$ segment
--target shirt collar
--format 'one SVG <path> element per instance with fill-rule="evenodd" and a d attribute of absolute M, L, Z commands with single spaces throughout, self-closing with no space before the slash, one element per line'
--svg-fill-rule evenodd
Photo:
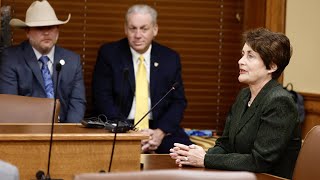
<path fill-rule="evenodd" d="M 44 55 L 48 57 L 50 62 L 53 64 L 54 60 L 54 53 L 55 47 L 54 45 L 48 54 L 42 54 L 34 48 L 32 47 L 36 56 L 37 60 L 39 60 L 41 56 L 45 56 Z"/>
<path fill-rule="evenodd" d="M 150 64 L 150 59 L 152 46 L 151 43 L 148 49 L 145 53 L 141 54 L 136 51 L 132 48 L 130 46 L 130 50 L 132 54 L 133 62 L 137 64 L 139 63 L 139 59 L 140 55 L 144 55 L 143 56 L 145 60 L 146 65 Z"/>

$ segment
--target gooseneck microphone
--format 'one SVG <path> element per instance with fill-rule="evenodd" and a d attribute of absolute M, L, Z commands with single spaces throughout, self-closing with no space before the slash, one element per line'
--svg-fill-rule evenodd
<path fill-rule="evenodd" d="M 40 170 L 40 171 L 37 172 L 36 175 L 37 180 L 64 180 L 62 179 L 51 179 L 50 174 L 51 157 L 51 153 L 53 140 L 54 122 L 56 111 L 56 105 L 58 90 L 57 92 L 58 88 L 59 82 L 58 82 L 61 69 L 62 69 L 62 67 L 65 63 L 65 62 L 62 58 L 56 65 L 56 70 L 57 74 L 56 79 L 56 83 L 54 97 L 54 102 L 52 118 L 51 124 L 50 141 L 48 156 L 47 171 L 46 177 L 45 175 L 44 177 L 44 172 Z"/>
<path fill-rule="evenodd" d="M 129 69 L 128 68 L 124 68 L 123 73 L 123 80 L 122 82 L 120 96 L 119 101 L 118 103 L 120 108 L 120 112 L 123 112 L 123 107 L 124 103 L 123 101 L 125 86 L 125 84 L 128 80 Z M 114 137 L 113 141 L 112 150 L 111 152 L 109 165 L 108 172 L 112 171 L 111 170 L 113 158 L 114 151 L 116 139 L 117 134 L 118 130 L 119 122 L 121 120 L 117 119 L 114 133 Z M 120 117 L 118 118 L 121 118 L 121 114 Z"/>
<path fill-rule="evenodd" d="M 118 129 L 119 124 L 119 120 L 118 119 L 116 125 L 112 131 L 113 132 L 115 133 L 112 149 L 110 162 L 109 167 L 108 173 L 109 172 L 110 172 L 112 166 L 112 162 L 114 150 L 115 144 L 116 136 L 118 132 L 123 133 L 128 131 L 129 130 L 134 130 L 135 128 L 143 119 L 145 117 L 164 99 L 169 93 L 177 88 L 179 84 L 178 82 L 177 82 L 173 84 L 173 85 L 167 93 L 159 100 L 157 102 L 144 116 L 140 119 L 139 120 L 137 123 L 132 126 L 130 125 L 126 125 L 126 127 L 122 126 L 122 128 L 120 125 L 120 132 Z M 127 79 L 127 76 L 123 77 L 125 78 L 124 83 Z M 123 89 L 121 90 L 123 91 Z M 123 92 L 121 93 L 123 94 Z M 123 105 L 122 103 L 121 105 Z M 120 108 L 122 108 L 121 106 Z"/>
<path fill-rule="evenodd" d="M 134 130 L 135 128 L 143 119 L 145 117 L 151 112 L 152 112 L 155 107 L 172 91 L 178 88 L 179 84 L 178 82 L 177 82 L 173 84 L 173 85 L 165 95 L 152 107 L 151 108 L 137 123 L 133 125 L 129 123 L 125 120 L 117 120 L 117 122 L 112 121 L 108 120 L 104 123 L 98 122 L 80 122 L 86 127 L 92 127 L 97 128 L 101 126 L 104 126 L 104 128 L 112 132 L 124 133 L 130 130 Z M 99 126 L 95 125 L 98 124 Z"/>
<path fill-rule="evenodd" d="M 153 106 L 140 120 L 135 124 L 134 125 L 132 128 L 132 129 L 136 129 L 135 128 L 148 114 L 153 111 L 154 108 L 161 102 L 162 102 L 163 99 L 172 91 L 178 88 L 179 84 L 178 82 L 175 82 L 167 93 Z"/>

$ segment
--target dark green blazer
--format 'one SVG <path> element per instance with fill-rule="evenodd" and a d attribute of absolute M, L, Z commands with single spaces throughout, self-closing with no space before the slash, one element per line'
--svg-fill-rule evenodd
<path fill-rule="evenodd" d="M 222 169 L 227 170 L 235 170 L 270 173 L 279 176 L 287 178 L 291 178 L 295 164 L 301 145 L 300 135 L 298 129 L 298 112 L 294 101 L 290 94 L 275 80 L 270 80 L 261 90 L 249 108 L 247 105 L 251 95 L 249 88 L 244 88 L 239 94 L 228 115 L 223 134 L 217 141 L 215 146 L 209 149 L 205 156 L 204 163 L 206 168 Z"/>

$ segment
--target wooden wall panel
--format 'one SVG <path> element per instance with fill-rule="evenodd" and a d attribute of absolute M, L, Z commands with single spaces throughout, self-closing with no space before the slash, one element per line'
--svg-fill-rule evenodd
<path fill-rule="evenodd" d="M 277 32 L 281 32 L 283 33 L 285 32 L 285 28 L 286 10 L 286 0 L 266 0 L 266 27 L 273 31 Z"/>
<path fill-rule="evenodd" d="M 245 10 L 244 23 L 244 30 L 252 29 L 254 28 L 261 27 L 265 27 L 273 31 L 278 32 L 285 32 L 286 7 L 286 1 L 288 0 L 258 0 L 260 1 L 254 0 L 245 0 L 245 4 L 244 6 Z"/>
<path fill-rule="evenodd" d="M 245 0 L 245 4 L 244 9 L 245 7 L 244 26 L 244 30 L 247 30 L 256 28 L 261 27 L 265 27 L 266 17 L 266 0 Z"/>
<path fill-rule="evenodd" d="M 266 22 L 265 26 L 272 31 L 276 32 L 280 32 L 285 33 L 285 28 L 286 10 L 286 1 L 288 0 L 266 0 Z M 283 81 L 283 72 L 282 74 L 278 79 L 278 81 L 282 83 Z"/>
<path fill-rule="evenodd" d="M 320 94 L 302 93 L 300 93 L 304 96 L 305 114 L 306 116 L 303 124 L 302 125 L 302 137 L 304 138 L 306 135 L 312 128 L 313 127 L 317 125 L 320 125 Z"/>

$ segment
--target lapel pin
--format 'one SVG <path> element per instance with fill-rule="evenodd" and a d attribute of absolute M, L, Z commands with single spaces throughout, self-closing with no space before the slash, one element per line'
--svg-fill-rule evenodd
<path fill-rule="evenodd" d="M 154 62 L 154 66 L 157 67 L 158 67 L 159 63 L 158 62 Z"/>

